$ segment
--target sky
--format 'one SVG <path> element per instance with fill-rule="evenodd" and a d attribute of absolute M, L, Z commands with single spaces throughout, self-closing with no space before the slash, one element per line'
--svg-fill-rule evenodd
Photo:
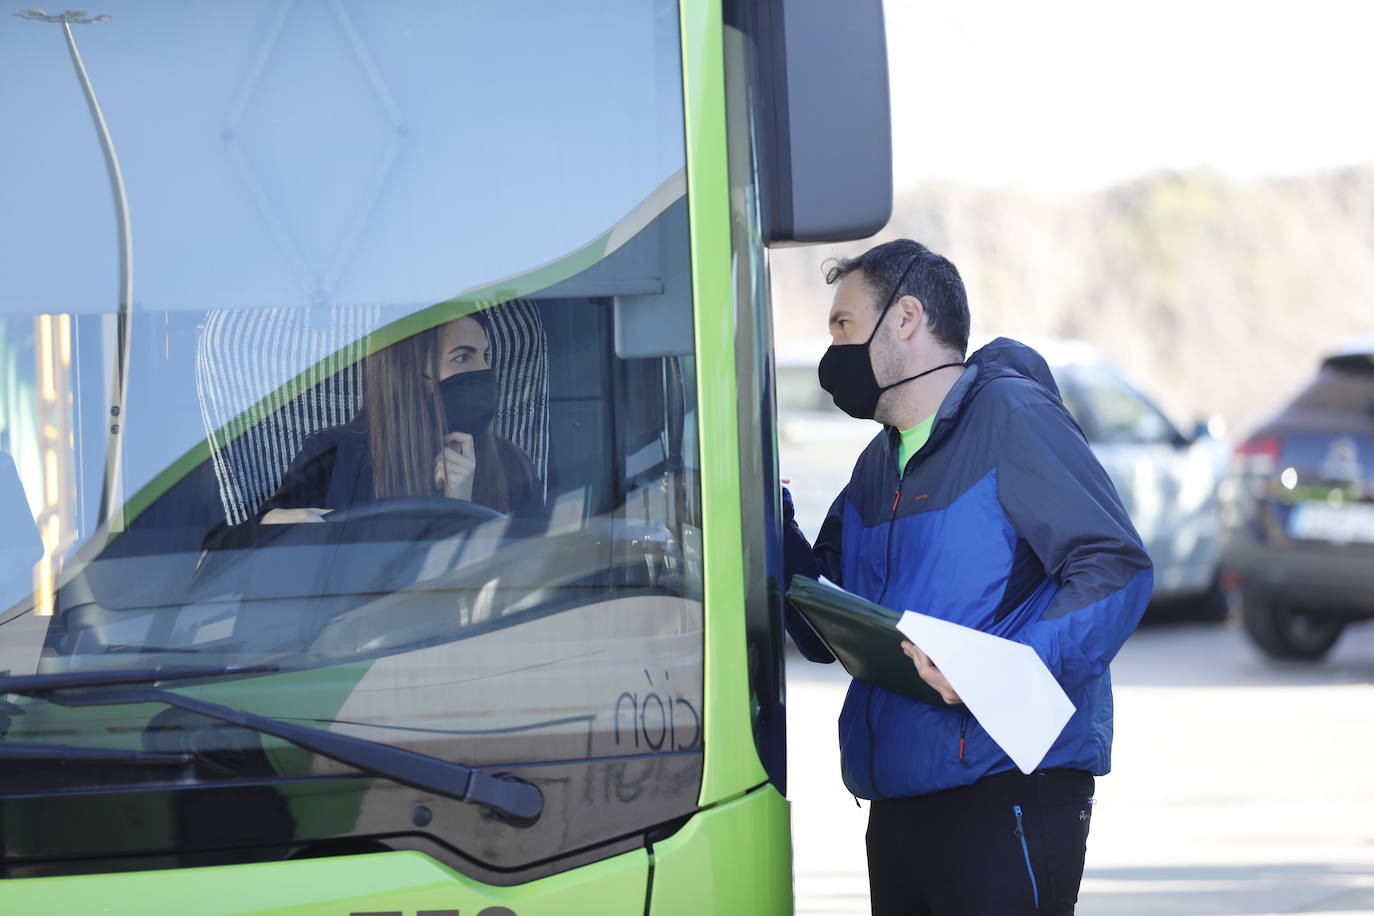
<path fill-rule="evenodd" d="M 1204 166 L 1238 177 L 1290 174 L 1374 160 L 1374 53 L 1374 3 L 1309 0 L 1303 3 L 1155 0 L 1148 2 L 969 0 L 943 5 L 925 0 L 885 0 L 891 77 L 896 185 L 901 188 L 932 178 L 1051 191 L 1095 188 L 1153 171 Z"/>

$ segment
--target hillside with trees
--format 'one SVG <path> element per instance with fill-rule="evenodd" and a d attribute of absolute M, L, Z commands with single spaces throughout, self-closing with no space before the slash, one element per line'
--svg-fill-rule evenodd
<path fill-rule="evenodd" d="M 1158 174 L 1095 192 L 1040 194 L 931 182 L 899 194 L 891 223 L 875 241 L 911 236 L 952 259 L 963 274 L 969 293 L 975 334 L 1055 336 L 1087 340 L 1110 355 L 1186 429 L 1197 418 L 1222 415 L 1233 434 L 1242 434 L 1310 376 L 1323 349 L 1344 337 L 1374 331 L 1374 165 L 1300 177 L 1239 181 L 1204 170 Z M 853 254 L 873 242 L 856 245 L 779 251 L 773 254 L 774 331 L 779 341 L 823 335 L 831 291 L 824 286 L 820 264 L 835 254 Z"/>

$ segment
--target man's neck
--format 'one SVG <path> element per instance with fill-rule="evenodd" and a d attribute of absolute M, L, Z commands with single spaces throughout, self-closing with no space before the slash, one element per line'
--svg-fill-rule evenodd
<path fill-rule="evenodd" d="M 885 405 L 883 422 L 902 430 L 907 430 L 926 420 L 938 411 L 940 406 L 963 372 L 963 366 L 951 366 L 893 389 L 886 394 L 891 403 Z M 934 361 L 931 366 L 958 361 L 957 356 L 951 354 Z"/>

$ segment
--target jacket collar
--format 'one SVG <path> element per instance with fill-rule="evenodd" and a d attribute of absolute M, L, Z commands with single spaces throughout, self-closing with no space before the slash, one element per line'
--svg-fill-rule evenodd
<path fill-rule="evenodd" d="M 962 409 L 963 405 L 976 389 L 979 376 L 983 374 L 977 365 L 968 365 L 946 395 L 937 411 L 928 442 L 933 442 L 943 437 L 953 425 L 952 421 Z M 884 426 L 885 441 L 895 454 L 899 444 L 900 433 L 894 426 Z"/>
<path fill-rule="evenodd" d="M 947 437 L 955 427 L 958 416 L 977 393 L 995 378 L 1020 377 L 1035 382 L 1048 390 L 1056 400 L 1060 399 L 1059 390 L 1044 358 L 1031 347 L 1006 337 L 998 337 L 971 355 L 966 362 L 966 367 L 938 408 L 928 443 L 935 443 Z M 885 441 L 894 454 L 898 446 L 899 434 L 895 428 L 888 426 Z"/>

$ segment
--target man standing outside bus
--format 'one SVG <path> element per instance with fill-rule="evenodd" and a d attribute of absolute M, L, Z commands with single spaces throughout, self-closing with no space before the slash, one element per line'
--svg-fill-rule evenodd
<path fill-rule="evenodd" d="M 1152 588 L 1151 564 L 1113 486 L 1064 405 L 1044 360 L 1029 347 L 1000 338 L 965 360 L 970 321 L 964 284 L 953 264 L 914 241 L 898 239 L 830 266 L 826 281 L 836 287 L 829 322 L 833 343 L 819 365 L 820 382 L 840 408 L 855 417 L 875 419 L 885 427 L 859 457 L 850 481 L 831 507 L 813 549 L 792 519 L 790 495 L 785 504 L 788 573 L 819 574 L 862 597 L 896 610 L 916 610 L 1030 645 L 1073 701 L 1076 711 L 1034 774 L 1024 775 L 962 706 L 954 690 L 916 645 L 898 645 L 949 705 L 934 707 L 855 679 L 849 689 L 839 723 L 843 779 L 854 795 L 871 799 L 867 844 L 873 913 L 943 916 L 1071 915 L 1082 877 L 1095 778 L 1109 770 L 1113 718 L 1108 665 L 1142 615 Z M 795 611 L 788 607 L 788 628 L 804 654 L 817 662 L 833 658 Z"/>

